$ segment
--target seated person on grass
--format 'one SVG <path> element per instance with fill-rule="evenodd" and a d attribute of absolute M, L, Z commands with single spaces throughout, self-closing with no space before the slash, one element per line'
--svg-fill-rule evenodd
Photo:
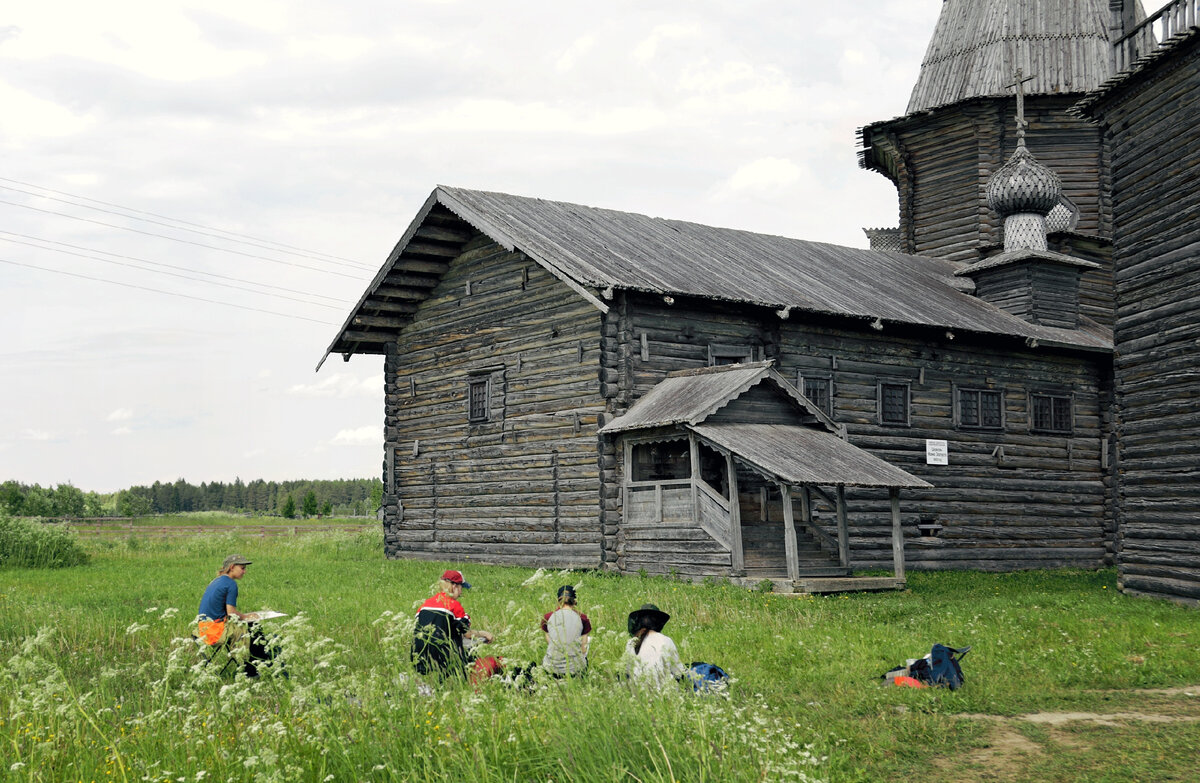
<path fill-rule="evenodd" d="M 485 631 L 470 629 L 470 619 L 459 600 L 464 589 L 471 588 L 459 570 L 446 570 L 438 581 L 435 594 L 424 602 L 417 613 L 411 655 L 418 674 L 440 677 L 448 675 L 464 676 L 468 655 L 464 647 L 464 638 L 479 638 L 489 644 L 493 639 L 493 635 Z"/>
<path fill-rule="evenodd" d="M 231 555 L 225 559 L 217 576 L 209 583 L 202 596 L 198 611 L 195 635 L 211 647 L 223 645 L 232 652 L 236 646 L 241 646 L 248 642 L 249 658 L 242 666 L 247 676 L 254 677 L 258 674 L 254 660 L 269 660 L 273 657 L 260 630 L 251 624 L 258 618 L 253 614 L 240 612 L 237 607 L 238 583 L 251 561 L 239 555 Z"/>

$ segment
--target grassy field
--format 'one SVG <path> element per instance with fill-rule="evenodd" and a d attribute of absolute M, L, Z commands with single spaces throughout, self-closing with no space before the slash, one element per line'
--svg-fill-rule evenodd
<path fill-rule="evenodd" d="M 657 578 L 619 578 L 590 572 L 558 573 L 457 563 L 476 587 L 463 598 L 476 626 L 498 634 L 490 652 L 523 664 L 540 659 L 544 644 L 536 623 L 560 584 L 573 583 L 593 624 L 592 673 L 585 679 L 524 692 L 494 681 L 421 692 L 406 655 L 413 611 L 445 564 L 384 561 L 378 534 L 315 533 L 293 537 L 240 539 L 232 532 L 200 538 L 89 540 L 90 564 L 61 570 L 0 570 L 0 779 L 50 781 L 355 781 L 359 780 L 576 781 L 1195 780 L 1200 736 L 1200 611 L 1118 594 L 1113 572 L 912 573 L 907 592 L 799 598 Z M 197 666 L 196 649 L 186 637 L 201 592 L 224 556 L 235 550 L 255 560 L 241 585 L 243 609 L 273 608 L 291 615 L 274 623 L 284 640 L 290 678 L 249 681 Z M 685 659 L 718 662 L 736 678 L 728 698 L 633 692 L 617 680 L 628 612 L 649 600 L 673 615 L 666 629 Z M 925 653 L 933 642 L 974 647 L 963 663 L 967 684 L 957 691 L 888 688 L 877 679 L 884 670 Z"/>

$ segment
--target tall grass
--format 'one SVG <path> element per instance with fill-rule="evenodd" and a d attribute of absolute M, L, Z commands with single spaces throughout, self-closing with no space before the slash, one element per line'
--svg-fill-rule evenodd
<path fill-rule="evenodd" d="M 88 554 L 72 534 L 65 530 L 45 524 L 33 519 L 16 518 L 0 515 L 0 568 L 64 568 L 85 564 L 88 560 Z"/>
<path fill-rule="evenodd" d="M 654 781 L 880 780 L 928 775 L 930 759 L 982 741 L 984 729 L 956 718 L 961 713 L 1014 713 L 1052 707 L 1095 708 L 1105 688 L 1196 683 L 1200 678 L 1200 613 L 1118 594 L 1112 573 L 912 574 L 910 592 L 795 599 L 751 592 L 714 582 L 697 586 L 660 578 L 619 578 L 591 572 L 561 573 L 455 563 L 475 586 L 463 599 L 475 625 L 498 634 L 489 652 L 521 664 L 540 659 L 545 643 L 537 622 L 560 584 L 573 583 L 594 626 L 589 677 L 517 690 L 497 680 L 426 688 L 413 674 L 407 655 L 414 610 L 446 563 L 384 561 L 378 535 L 319 535 L 250 541 L 227 536 L 97 547 L 91 565 L 67 571 L 0 572 L 0 747 L 6 748 L 0 774 L 15 780 L 291 780 Z M 273 607 L 291 615 L 273 626 L 282 638 L 289 677 L 249 681 L 203 664 L 187 633 L 203 586 L 231 550 L 254 559 L 241 586 L 242 609 Z M 736 677 L 728 698 L 634 691 L 619 679 L 627 613 L 648 600 L 673 615 L 667 629 L 686 659 L 718 662 Z M 877 675 L 937 642 L 975 647 L 963 663 L 968 684 L 957 692 L 884 689 Z"/>

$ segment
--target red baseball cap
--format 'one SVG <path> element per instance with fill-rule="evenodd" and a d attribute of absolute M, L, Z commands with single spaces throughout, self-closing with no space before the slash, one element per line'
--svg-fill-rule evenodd
<path fill-rule="evenodd" d="M 457 570 L 447 570 L 442 574 L 441 579 L 451 583 L 460 585 L 465 589 L 470 589 L 471 587 L 470 583 L 466 582 L 462 573 Z"/>

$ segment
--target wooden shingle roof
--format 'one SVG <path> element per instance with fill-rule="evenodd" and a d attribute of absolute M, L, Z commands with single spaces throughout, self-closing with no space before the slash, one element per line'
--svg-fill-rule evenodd
<path fill-rule="evenodd" d="M 1109 32 L 1110 13 L 1107 0 L 945 0 L 906 111 L 910 114 L 979 97 L 1011 96 L 1014 71 L 1019 68 L 1034 80 L 1026 86 L 1026 95 L 1084 93 L 1095 89 L 1112 76 L 1112 56 Z"/>
<path fill-rule="evenodd" d="M 736 454 L 738 458 L 764 473 L 778 478 L 789 484 L 842 485 L 850 487 L 929 489 L 931 484 L 826 431 L 799 426 L 756 424 L 720 423 L 695 425 L 687 428 L 712 445 Z"/>
<path fill-rule="evenodd" d="M 792 399 L 797 410 L 797 419 L 805 418 L 830 432 L 839 431 L 835 424 L 772 368 L 773 361 L 707 368 L 675 374 L 661 381 L 640 398 L 629 410 L 600 429 L 600 433 L 609 434 L 641 429 L 700 423 L 751 388 L 763 382 L 772 382 L 780 395 Z"/>
<path fill-rule="evenodd" d="M 1030 324 L 963 292 L 951 262 L 890 252 L 859 249 L 525 197 L 440 186 L 436 188 L 361 298 L 325 354 L 381 353 L 426 297 L 474 229 L 510 250 L 521 251 L 603 312 L 615 289 L 693 297 L 769 307 L 786 317 L 793 311 L 862 318 L 881 328 L 889 322 L 1039 340 L 1043 344 L 1102 351 L 1111 350 L 1111 335 L 1102 329 L 1068 330 Z"/>
<path fill-rule="evenodd" d="M 672 375 L 656 384 L 625 413 L 598 430 L 606 435 L 673 427 L 693 433 L 716 449 L 731 453 L 760 472 L 791 484 L 839 485 L 874 488 L 928 488 L 932 485 L 847 442 L 839 433 L 840 428 L 771 367 L 771 361 L 709 368 Z M 794 423 L 755 423 L 710 421 L 714 414 L 760 383 L 769 383 L 780 397 L 791 401 L 795 409 Z"/>

